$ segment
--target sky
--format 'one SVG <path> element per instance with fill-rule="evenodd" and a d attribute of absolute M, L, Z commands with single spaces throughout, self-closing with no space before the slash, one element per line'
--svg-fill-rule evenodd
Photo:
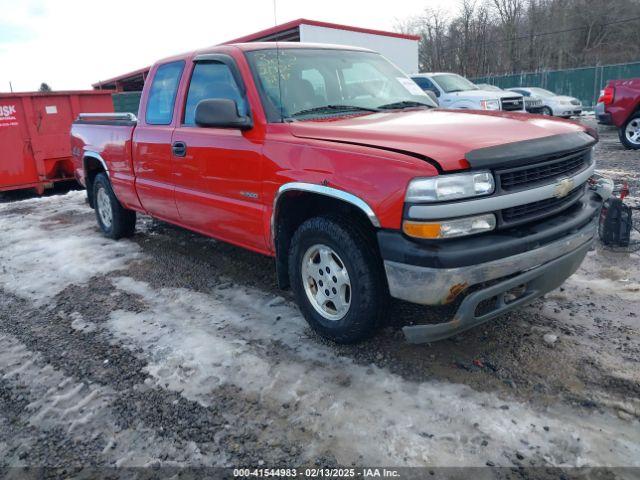
<path fill-rule="evenodd" d="M 9 81 L 15 91 L 36 91 L 42 82 L 48 83 L 54 90 L 89 89 L 93 83 L 144 67 L 163 57 L 213 45 L 270 27 L 274 25 L 273 0 L 216 1 L 186 0 L 177 1 L 117 0 L 103 1 L 83 0 L 0 0 L 0 92 L 9 91 Z M 306 18 L 383 30 L 393 30 L 399 21 L 422 13 L 426 7 L 451 8 L 458 0 L 402 0 L 373 2 L 369 0 L 276 0 L 276 17 L 278 24 L 299 18 Z"/>

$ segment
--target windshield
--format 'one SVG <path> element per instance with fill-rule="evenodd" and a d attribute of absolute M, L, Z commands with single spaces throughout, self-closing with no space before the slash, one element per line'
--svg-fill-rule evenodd
<path fill-rule="evenodd" d="M 381 109 L 409 108 L 422 106 L 435 107 L 435 103 L 405 74 L 378 53 L 332 49 L 271 49 L 246 52 L 257 83 L 269 121 L 281 121 L 285 119 L 299 119 L 374 111 Z"/>
<path fill-rule="evenodd" d="M 556 94 L 550 91 L 540 88 L 535 87 L 537 88 L 530 88 L 531 93 L 537 96 L 545 98 L 549 97 L 556 96 Z"/>
<path fill-rule="evenodd" d="M 432 77 L 433 80 L 439 85 L 441 89 L 447 93 L 452 93 L 461 91 L 478 90 L 478 87 L 470 81 L 460 75 L 454 74 L 439 74 Z"/>

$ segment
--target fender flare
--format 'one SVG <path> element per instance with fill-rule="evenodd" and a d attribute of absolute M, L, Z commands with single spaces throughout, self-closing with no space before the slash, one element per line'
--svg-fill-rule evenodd
<path fill-rule="evenodd" d="M 276 223 L 275 224 L 278 213 L 278 207 L 279 201 L 285 193 L 295 191 L 306 192 L 328 196 L 343 201 L 352 205 L 359 209 L 367 216 L 374 227 L 379 228 L 381 227 L 380 221 L 371 207 L 363 200 L 357 196 L 346 191 L 322 185 L 300 182 L 290 182 L 280 186 L 274 199 L 270 225 L 271 227 L 271 239 L 275 248 Z"/>
<path fill-rule="evenodd" d="M 87 176 L 87 172 L 86 165 L 87 159 L 90 158 L 94 159 L 101 163 L 108 177 L 110 177 L 110 173 L 106 163 L 99 153 L 90 150 L 86 150 L 83 154 L 83 169 L 85 177 Z"/>
<path fill-rule="evenodd" d="M 272 213 L 270 221 L 271 237 L 271 243 L 275 253 L 278 284 L 283 289 L 289 286 L 286 255 L 279 255 L 276 235 L 277 231 L 276 221 L 278 214 L 279 201 L 286 192 L 307 192 L 334 198 L 354 206 L 365 214 L 373 226 L 377 228 L 381 227 L 379 220 L 372 208 L 363 200 L 355 195 L 342 190 L 322 185 L 300 182 L 290 182 L 280 186 L 274 199 Z"/>

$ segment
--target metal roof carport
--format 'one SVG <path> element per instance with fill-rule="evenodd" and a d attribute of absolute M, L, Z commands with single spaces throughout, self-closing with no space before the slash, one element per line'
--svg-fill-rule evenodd
<path fill-rule="evenodd" d="M 407 73 L 418 73 L 418 48 L 419 36 L 357 27 L 306 19 L 298 19 L 225 42 L 225 44 L 265 41 L 302 42 L 322 43 L 357 46 L 371 49 L 381 53 Z M 141 91 L 150 67 L 146 67 L 141 69 L 93 84 L 94 89 L 114 90 L 118 92 Z"/>

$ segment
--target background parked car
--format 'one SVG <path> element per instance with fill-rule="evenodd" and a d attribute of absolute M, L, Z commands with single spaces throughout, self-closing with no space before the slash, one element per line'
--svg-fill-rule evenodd
<path fill-rule="evenodd" d="M 479 89 L 487 91 L 504 91 L 504 89 L 494 85 L 482 83 L 476 83 L 476 85 Z"/>
<path fill-rule="evenodd" d="M 601 93 L 596 110 L 598 122 L 604 124 L 615 125 L 618 129 L 619 137 L 621 142 L 626 148 L 633 149 L 640 149 L 640 78 L 635 79 L 617 80 L 611 80 Z"/>
<path fill-rule="evenodd" d="M 530 95 L 532 96 L 524 96 L 525 108 L 528 113 L 534 113 L 538 114 L 543 113 L 544 104 L 542 100 L 536 96 Z M 481 83 L 480 84 L 476 84 L 480 89 L 488 91 L 496 91 L 505 92 L 506 90 L 494 85 Z"/>
<path fill-rule="evenodd" d="M 545 89 L 537 87 L 517 87 L 508 89 L 509 90 L 521 94 L 527 98 L 532 96 L 542 100 L 542 107 L 540 113 L 547 115 L 559 116 L 565 118 L 569 118 L 573 116 L 580 115 L 582 111 L 582 105 L 579 99 L 574 97 L 559 95 Z"/>
<path fill-rule="evenodd" d="M 524 101 L 522 95 L 515 95 L 511 92 L 501 91 L 482 90 L 469 80 L 459 75 L 452 73 L 420 73 L 410 77 L 426 92 L 433 92 L 437 98 L 440 106 L 445 108 L 460 109 L 493 110 L 516 111 L 524 112 Z"/>

